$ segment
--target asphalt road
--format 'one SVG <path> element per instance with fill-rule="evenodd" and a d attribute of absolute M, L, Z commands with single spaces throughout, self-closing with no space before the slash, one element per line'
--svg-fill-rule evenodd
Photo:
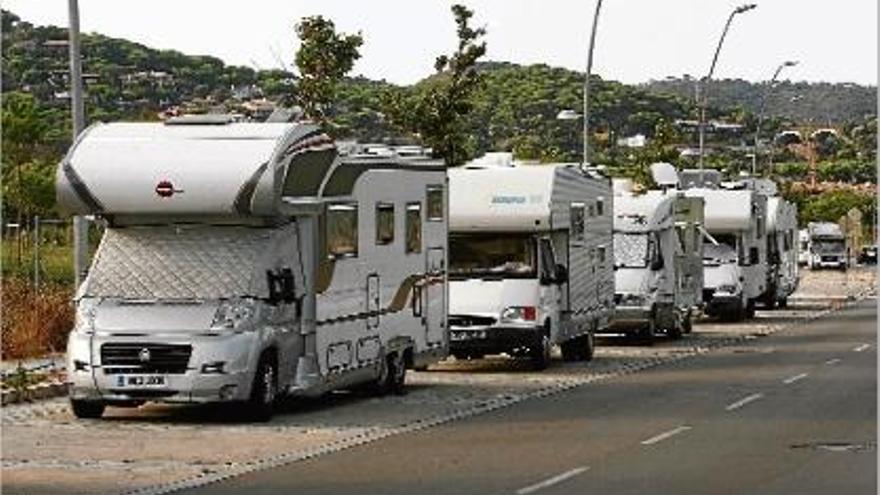
<path fill-rule="evenodd" d="M 877 314 L 873 300 L 813 322 L 739 347 L 730 348 L 617 379 L 599 382 L 548 398 L 529 401 L 491 413 L 278 468 L 256 472 L 184 493 L 195 494 L 266 494 L 289 493 L 330 494 L 580 494 L 873 494 L 877 492 L 877 356 L 876 352 Z"/>

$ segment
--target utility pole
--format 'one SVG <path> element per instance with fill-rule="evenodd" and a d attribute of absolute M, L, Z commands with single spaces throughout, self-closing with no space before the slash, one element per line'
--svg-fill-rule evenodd
<path fill-rule="evenodd" d="M 78 0 L 68 0 L 69 14 L 69 43 L 70 77 L 70 94 L 72 117 L 72 131 L 73 143 L 75 143 L 85 126 L 85 115 L 83 97 L 81 57 L 80 49 Z M 73 248 L 75 283 L 77 289 L 81 285 L 86 272 L 88 237 L 88 223 L 84 217 L 78 215 L 73 217 Z"/>
<path fill-rule="evenodd" d="M 760 146 L 759 142 L 761 129 L 765 115 L 766 105 L 767 99 L 783 69 L 797 65 L 798 61 L 785 61 L 777 67 L 770 81 L 766 86 L 762 93 L 758 117 L 754 137 L 754 146 L 752 160 L 752 168 L 751 175 L 755 176 L 757 167 L 757 163 Z M 773 150 L 771 144 L 770 154 L 770 158 L 767 171 L 764 175 L 769 176 L 772 172 L 772 156 Z"/>

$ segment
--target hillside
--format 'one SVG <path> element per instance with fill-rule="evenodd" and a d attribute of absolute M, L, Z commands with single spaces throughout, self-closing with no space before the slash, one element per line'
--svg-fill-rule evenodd
<path fill-rule="evenodd" d="M 877 87 L 847 83 L 820 83 L 794 82 L 783 80 L 778 83 L 767 98 L 767 114 L 792 120 L 799 123 L 812 123 L 818 125 L 839 125 L 847 122 L 864 120 L 868 116 L 876 115 L 877 103 Z M 761 97 L 767 85 L 754 83 L 739 79 L 716 80 L 707 84 L 709 97 L 712 105 L 727 108 L 740 106 L 751 112 L 758 113 Z M 690 99 L 694 98 L 696 80 L 688 77 L 652 81 L 640 86 L 651 92 L 661 94 L 671 94 Z"/>

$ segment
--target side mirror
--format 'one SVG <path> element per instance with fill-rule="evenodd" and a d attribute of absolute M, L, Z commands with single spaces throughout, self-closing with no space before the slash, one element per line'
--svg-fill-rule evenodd
<path fill-rule="evenodd" d="M 650 267 L 651 270 L 654 271 L 660 270 L 664 268 L 664 260 L 662 256 L 658 254 L 651 262 Z"/>
<path fill-rule="evenodd" d="M 568 276 L 568 271 L 565 266 L 561 264 L 557 264 L 555 267 L 555 282 L 558 284 L 562 284 L 568 282 L 569 277 Z"/>

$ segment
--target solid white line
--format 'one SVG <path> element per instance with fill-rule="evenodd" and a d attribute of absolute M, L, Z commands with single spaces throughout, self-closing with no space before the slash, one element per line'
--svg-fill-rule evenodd
<path fill-rule="evenodd" d="M 739 409 L 747 404 L 757 400 L 763 397 L 763 394 L 757 393 L 748 396 L 727 406 L 726 409 L 728 411 Z"/>
<path fill-rule="evenodd" d="M 683 425 L 650 438 L 641 442 L 642 445 L 652 445 L 676 435 L 683 432 L 690 430 L 692 428 L 689 426 Z"/>
<path fill-rule="evenodd" d="M 871 347 L 870 346 L 869 344 L 863 344 L 858 346 L 853 349 L 854 352 L 861 352 Z"/>
<path fill-rule="evenodd" d="M 802 373 L 791 377 L 784 380 L 783 381 L 784 384 L 791 384 L 796 382 L 808 376 L 808 373 Z"/>
<path fill-rule="evenodd" d="M 588 467 L 578 467 L 540 482 L 520 489 L 516 491 L 516 495 L 526 495 L 555 485 L 580 474 L 588 470 Z"/>
<path fill-rule="evenodd" d="M 839 358 L 832 358 L 834 359 L 830 359 L 825 362 L 826 365 L 832 365 L 837 363 L 841 361 L 841 359 Z"/>

